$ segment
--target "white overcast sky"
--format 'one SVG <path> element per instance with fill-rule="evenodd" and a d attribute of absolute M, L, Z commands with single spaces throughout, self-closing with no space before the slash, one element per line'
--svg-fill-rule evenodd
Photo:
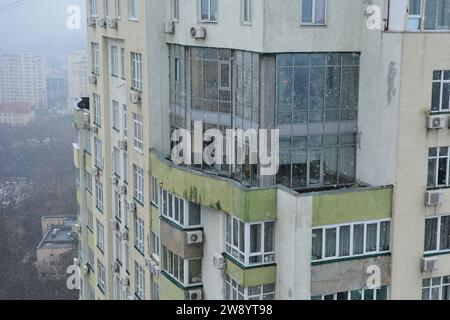
<path fill-rule="evenodd" d="M 19 0 L 0 0 L 0 52 L 3 53 L 13 53 L 25 51 L 29 51 L 50 56 L 58 56 L 63 55 L 75 49 L 85 47 L 86 31 L 85 24 L 85 0 L 26 0 L 22 2 L 16 7 L 7 11 L 2 11 L 1 9 L 9 5 L 14 3 Z M 81 20 L 82 30 L 69 30 L 66 26 L 66 22 L 69 15 L 65 12 L 70 5 L 76 5 L 80 6 L 82 13 Z"/>

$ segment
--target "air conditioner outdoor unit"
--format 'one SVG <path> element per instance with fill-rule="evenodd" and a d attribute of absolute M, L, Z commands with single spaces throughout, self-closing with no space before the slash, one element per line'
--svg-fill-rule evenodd
<path fill-rule="evenodd" d="M 173 34 L 175 30 L 174 26 L 174 22 L 172 21 L 166 21 L 164 24 L 164 33 L 169 34 Z"/>
<path fill-rule="evenodd" d="M 436 206 L 441 204 L 442 202 L 442 196 L 443 198 L 442 192 L 438 191 L 427 191 L 426 194 L 426 206 Z"/>
<path fill-rule="evenodd" d="M 93 177 L 98 177 L 100 174 L 100 170 L 98 168 L 94 167 L 93 169 L 92 167 L 91 174 Z"/>
<path fill-rule="evenodd" d="M 79 224 L 76 224 L 72 225 L 72 232 L 76 233 L 80 233 L 81 231 L 81 225 Z"/>
<path fill-rule="evenodd" d="M 83 264 L 82 267 L 83 274 L 86 275 L 88 274 L 90 270 L 87 264 Z"/>
<path fill-rule="evenodd" d="M 88 26 L 91 27 L 96 27 L 96 25 L 97 21 L 96 23 L 97 18 L 95 17 L 89 17 L 87 18 Z"/>
<path fill-rule="evenodd" d="M 97 27 L 101 27 L 106 28 L 107 26 L 107 19 L 105 18 L 98 18 L 97 21 Z"/>
<path fill-rule="evenodd" d="M 189 301 L 190 300 L 202 300 L 202 290 L 200 289 L 196 289 L 198 290 L 192 290 L 188 292 Z"/>
<path fill-rule="evenodd" d="M 438 268 L 438 259 L 436 258 L 422 258 L 421 263 L 421 268 L 422 272 L 432 272 L 437 270 Z"/>
<path fill-rule="evenodd" d="M 126 195 L 127 193 L 127 189 L 126 185 L 121 185 L 119 188 L 119 193 L 122 195 Z"/>
<path fill-rule="evenodd" d="M 196 39 L 205 39 L 206 35 L 206 30 L 204 27 L 200 26 L 193 26 L 192 28 L 191 26 L 190 33 L 191 37 L 195 38 Z"/>
<path fill-rule="evenodd" d="M 186 234 L 187 240 L 187 244 L 198 244 L 203 242 L 203 232 L 201 231 L 193 231 L 191 232 L 187 232 Z"/>
<path fill-rule="evenodd" d="M 89 78 L 89 83 L 95 85 L 97 84 L 97 76 L 95 75 L 90 75 Z"/>
<path fill-rule="evenodd" d="M 215 254 L 213 258 L 213 263 L 216 268 L 222 270 L 224 269 L 226 264 L 225 260 L 223 256 L 219 254 Z"/>
<path fill-rule="evenodd" d="M 135 213 L 136 211 L 136 204 L 134 202 L 130 202 L 128 205 L 128 212 L 131 213 Z"/>
<path fill-rule="evenodd" d="M 91 133 L 97 134 L 99 130 L 100 129 L 96 126 L 94 126 L 90 128 Z"/>
<path fill-rule="evenodd" d="M 112 261 L 111 264 L 111 268 L 113 273 L 118 273 L 120 271 L 120 267 L 118 263 L 116 261 Z"/>
<path fill-rule="evenodd" d="M 161 270 L 160 266 L 156 265 L 155 265 L 153 269 L 152 271 L 151 269 L 151 272 L 153 276 L 153 277 L 158 278 L 159 278 L 160 274 L 160 270 Z"/>
<path fill-rule="evenodd" d="M 427 128 L 430 129 L 440 129 L 445 127 L 445 116 L 441 115 L 429 115 L 427 118 Z"/>
<path fill-rule="evenodd" d="M 126 231 L 122 231 L 120 237 L 121 240 L 124 241 L 128 241 L 129 239 L 129 232 L 125 230 Z"/>
<path fill-rule="evenodd" d="M 78 258 L 74 258 L 73 261 L 74 266 L 80 267 L 81 263 L 80 265 L 80 260 Z"/>
<path fill-rule="evenodd" d="M 125 277 L 121 279 L 123 280 L 121 281 L 123 286 L 125 287 L 129 287 L 130 285 L 130 281 L 129 277 Z"/>
<path fill-rule="evenodd" d="M 146 267 L 151 271 L 154 267 L 156 264 L 154 260 L 150 257 L 146 257 L 145 260 Z"/>
<path fill-rule="evenodd" d="M 135 104 L 139 104 L 141 100 L 141 96 L 140 92 L 135 91 L 131 91 L 129 94 L 129 99 L 130 103 Z"/>
<path fill-rule="evenodd" d="M 108 27 L 111 29 L 118 29 L 118 20 L 120 19 L 115 18 L 112 18 L 108 19 Z"/>
<path fill-rule="evenodd" d="M 116 176 L 112 175 L 114 176 L 111 176 L 111 184 L 114 185 L 118 185 L 119 181 L 119 180 Z"/>
<path fill-rule="evenodd" d="M 120 226 L 118 221 L 115 219 L 113 219 L 109 222 L 111 222 L 111 230 L 114 231 L 118 231 L 120 230 Z"/>
<path fill-rule="evenodd" d="M 127 141 L 125 140 L 121 140 L 118 142 L 119 148 L 119 149 L 123 151 L 127 151 Z"/>

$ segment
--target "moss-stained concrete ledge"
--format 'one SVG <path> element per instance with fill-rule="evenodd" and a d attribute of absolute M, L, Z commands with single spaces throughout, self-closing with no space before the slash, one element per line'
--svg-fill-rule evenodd
<path fill-rule="evenodd" d="M 276 282 L 276 265 L 262 266 L 246 269 L 241 268 L 241 267 L 226 255 L 226 273 L 239 283 L 242 287 L 250 287 L 259 285 L 272 284 Z"/>
<path fill-rule="evenodd" d="M 241 220 L 245 222 L 253 222 L 273 220 L 277 217 L 277 188 L 252 188 L 243 186 L 238 182 L 228 178 L 210 175 L 177 165 L 164 158 L 152 152 L 150 156 L 150 164 L 152 175 L 158 177 L 158 182 L 163 184 L 162 187 L 166 190 L 195 203 L 229 213 Z"/>
<path fill-rule="evenodd" d="M 352 189 L 342 189 L 337 191 L 331 192 L 312 194 L 306 196 L 313 196 L 313 226 L 328 225 L 354 222 L 358 221 L 384 219 L 392 218 L 392 186 L 385 187 Z"/>
<path fill-rule="evenodd" d="M 160 280 L 159 284 L 160 286 L 160 290 L 161 294 L 160 299 L 163 300 L 185 300 L 186 296 L 186 291 L 177 285 L 163 272 L 162 271 L 159 278 Z"/>

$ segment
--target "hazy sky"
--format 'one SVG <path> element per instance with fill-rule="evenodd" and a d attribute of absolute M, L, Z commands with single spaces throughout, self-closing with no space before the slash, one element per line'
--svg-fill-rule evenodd
<path fill-rule="evenodd" d="M 12 53 L 24 51 L 30 51 L 49 56 L 61 56 L 75 49 L 86 47 L 86 33 L 85 0 L 0 0 L 0 52 L 5 53 Z M 81 30 L 69 30 L 66 26 L 66 22 L 69 16 L 66 11 L 70 5 L 78 5 L 81 9 Z M 17 6 L 9 10 L 1 10 L 4 8 L 17 2 Z"/>

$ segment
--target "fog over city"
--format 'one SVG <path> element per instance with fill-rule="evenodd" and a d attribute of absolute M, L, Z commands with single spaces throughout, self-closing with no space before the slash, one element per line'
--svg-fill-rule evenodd
<path fill-rule="evenodd" d="M 0 0 L 0 53 L 19 53 L 23 51 L 32 51 L 33 53 L 50 56 L 59 56 L 68 53 L 77 48 L 83 48 L 86 46 L 85 0 L 26 0 L 22 1 L 6 0 Z M 82 10 L 81 25 L 81 29 L 77 30 L 69 30 L 66 26 L 66 22 L 69 15 L 66 11 L 70 5 L 78 5 Z"/>
<path fill-rule="evenodd" d="M 74 300 L 151 300 L 153 306 L 168 315 L 211 317 L 272 315 L 293 305 L 292 313 L 304 309 L 294 300 L 450 300 L 450 0 L 0 0 L 0 300 L 67 300 L 72 305 Z M 290 300 L 281 307 L 276 300 Z"/>
<path fill-rule="evenodd" d="M 69 225 L 76 221 L 76 209 L 72 144 L 75 140 L 71 119 L 71 111 L 79 97 L 87 95 L 87 89 L 79 89 L 87 75 L 85 51 L 86 43 L 85 0 L 0 0 L 0 99 L 0 299 L 77 299 L 77 290 L 67 290 L 65 270 L 76 255 L 76 238 Z M 67 12 L 68 7 L 76 5 L 80 8 L 80 29 L 67 28 L 67 21 L 72 12 Z M 64 250 L 57 254 L 54 250 Z"/>

